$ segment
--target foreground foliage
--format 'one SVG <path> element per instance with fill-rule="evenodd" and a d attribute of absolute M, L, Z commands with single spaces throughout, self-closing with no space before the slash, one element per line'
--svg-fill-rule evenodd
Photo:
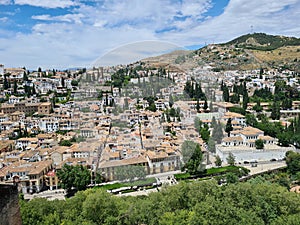
<path fill-rule="evenodd" d="M 164 188 L 160 192 L 152 193 L 146 197 L 120 197 L 114 196 L 101 189 L 91 189 L 84 191 L 78 192 L 75 196 L 64 201 L 54 201 L 50 202 L 43 199 L 35 199 L 29 202 L 21 201 L 21 212 L 24 225 L 47 224 L 63 224 L 67 225 L 72 224 L 87 224 L 91 225 L 98 224 L 178 224 L 182 225 L 187 224 L 264 224 L 300 224 L 300 195 L 295 193 L 288 192 L 285 188 L 275 184 L 270 184 L 265 182 L 253 183 L 239 183 L 234 185 L 218 186 L 214 180 L 198 182 L 182 183 L 175 186 Z"/>

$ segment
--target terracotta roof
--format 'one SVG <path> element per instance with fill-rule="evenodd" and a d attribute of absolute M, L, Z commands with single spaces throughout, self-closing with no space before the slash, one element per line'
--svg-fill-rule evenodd
<path fill-rule="evenodd" d="M 51 166 L 52 162 L 51 160 L 36 162 L 31 162 L 29 163 L 23 160 L 21 160 L 19 161 L 14 163 L 6 167 L 3 167 L 0 171 L 1 173 L 5 175 L 9 172 L 27 172 L 29 176 L 30 175 L 40 174 L 41 172 Z"/>
<path fill-rule="evenodd" d="M 147 159 L 143 156 L 137 156 L 139 157 L 134 157 L 126 159 L 120 160 L 115 160 L 100 162 L 100 163 L 99 167 L 102 168 L 115 167 L 129 165 L 135 165 L 143 163 L 147 163 Z"/>
<path fill-rule="evenodd" d="M 243 142 L 243 138 L 239 136 L 235 136 L 233 137 L 226 137 L 221 140 L 224 142 Z"/>

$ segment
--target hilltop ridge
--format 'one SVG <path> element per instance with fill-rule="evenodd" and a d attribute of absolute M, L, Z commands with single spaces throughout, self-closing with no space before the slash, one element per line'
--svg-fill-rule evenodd
<path fill-rule="evenodd" d="M 268 51 L 277 49 L 281 47 L 288 46 L 295 46 L 300 45 L 300 38 L 292 37 L 288 37 L 276 35 L 270 35 L 263 33 L 252 33 L 254 34 L 249 34 L 243 35 L 228 42 L 221 45 L 234 45 L 239 48 L 243 48 L 257 50 Z"/>
<path fill-rule="evenodd" d="M 300 66 L 298 62 L 300 59 L 300 38 L 292 37 L 288 37 L 277 35 L 270 35 L 263 33 L 255 33 L 243 35 L 225 43 L 215 44 L 211 44 L 194 51 L 184 51 L 166 54 L 141 60 L 151 65 L 172 66 L 188 71 L 196 67 L 208 65 L 213 68 L 214 71 L 231 70 L 243 70 L 263 68 L 275 68 L 280 70 L 289 69 L 300 73 Z"/>

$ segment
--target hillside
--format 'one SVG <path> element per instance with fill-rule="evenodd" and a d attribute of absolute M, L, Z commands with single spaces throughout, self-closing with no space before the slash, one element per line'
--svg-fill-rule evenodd
<path fill-rule="evenodd" d="M 269 35 L 261 33 L 255 33 L 244 35 L 226 43 L 222 44 L 210 45 L 196 51 L 196 54 L 200 56 L 200 58 L 214 67 L 216 71 L 220 70 L 241 69 L 241 70 L 248 69 L 256 69 L 262 67 L 267 68 L 288 69 L 300 72 L 300 66 L 298 62 L 300 59 L 300 38 Z"/>
<path fill-rule="evenodd" d="M 253 34 L 249 34 L 241 36 L 235 39 L 224 44 L 222 44 L 226 46 L 231 45 L 235 45 L 235 47 L 240 48 L 258 50 L 267 51 L 274 50 L 281 47 L 288 46 L 299 46 L 300 44 L 300 38 L 290 37 L 280 36 L 268 35 L 264 33 L 255 33 Z"/>
<path fill-rule="evenodd" d="M 164 67 L 169 69 L 172 71 L 176 71 L 181 72 L 179 71 L 184 71 L 192 67 L 193 67 L 193 62 L 190 60 L 185 60 L 185 58 L 189 58 L 189 54 L 193 53 L 193 51 L 185 50 L 177 50 L 172 52 L 158 56 L 154 57 L 151 57 L 141 60 L 143 62 L 148 66 L 159 67 Z M 184 60 L 179 60 L 182 59 Z"/>
<path fill-rule="evenodd" d="M 208 45 L 195 51 L 179 51 L 172 53 L 143 60 L 143 62 L 147 62 L 149 65 L 172 66 L 186 71 L 199 66 L 209 65 L 214 68 L 215 71 L 230 70 L 244 70 L 264 68 L 273 68 L 294 70 L 300 74 L 300 66 L 299 62 L 300 58 L 300 38 L 289 37 L 269 35 L 261 33 L 250 34 L 244 35 L 226 43 Z"/>

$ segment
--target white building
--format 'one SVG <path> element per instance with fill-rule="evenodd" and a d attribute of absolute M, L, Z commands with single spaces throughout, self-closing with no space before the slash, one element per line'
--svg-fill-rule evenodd
<path fill-rule="evenodd" d="M 42 118 L 39 123 L 39 126 L 40 130 L 48 133 L 49 132 L 57 132 L 55 131 L 59 130 L 59 125 L 58 121 L 51 118 Z"/>
<path fill-rule="evenodd" d="M 286 152 L 295 149 L 292 147 L 282 147 L 277 145 L 277 140 L 269 136 L 265 136 L 263 131 L 256 128 L 250 127 L 246 127 L 242 129 L 230 132 L 230 137 L 223 138 L 221 145 L 216 145 L 216 154 L 221 158 L 223 162 L 226 162 L 229 155 L 231 153 L 233 154 L 237 163 L 240 163 L 254 161 L 259 161 L 282 160 L 285 156 Z M 259 139 L 264 140 L 264 149 L 256 149 L 255 141 Z"/>
<path fill-rule="evenodd" d="M 36 138 L 19 138 L 16 142 L 16 146 L 17 150 L 19 148 L 24 149 L 30 145 L 33 144 L 38 144 L 38 139 Z"/>

